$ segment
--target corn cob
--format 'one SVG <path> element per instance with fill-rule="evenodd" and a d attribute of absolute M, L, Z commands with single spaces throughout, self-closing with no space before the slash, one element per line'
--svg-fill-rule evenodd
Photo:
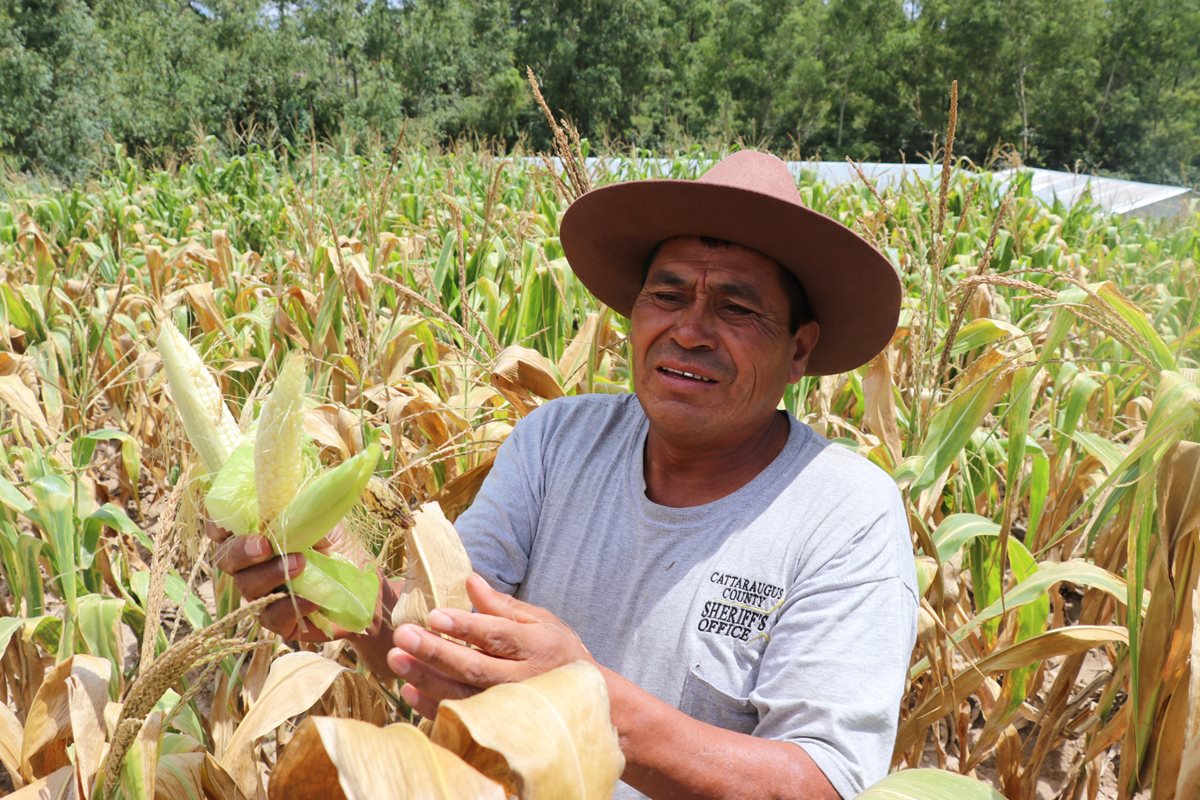
<path fill-rule="evenodd" d="M 237 425 L 224 401 L 215 379 L 197 353 L 171 320 L 166 319 L 160 329 L 157 344 L 169 385 L 188 439 L 199 455 L 208 474 L 219 471 L 242 437 Z"/>
<path fill-rule="evenodd" d="M 305 367 L 303 354 L 294 353 L 289 355 L 275 380 L 273 388 L 263 407 L 259 421 L 254 454 L 254 475 L 259 517 L 267 525 L 285 508 L 295 495 L 303 479 L 303 403 L 305 383 Z"/>
<path fill-rule="evenodd" d="M 187 435 L 209 471 L 205 504 L 210 517 L 237 535 L 267 534 L 277 552 L 303 552 L 308 566 L 288 584 L 295 593 L 316 603 L 321 610 L 309 618 L 325 631 L 331 622 L 353 631 L 361 631 L 372 621 L 380 582 L 373 568 L 360 566 L 342 556 L 310 549 L 356 504 L 382 452 L 377 444 L 303 485 L 306 464 L 303 455 L 305 360 L 300 354 L 288 356 L 263 407 L 255 434 L 241 437 L 213 379 L 198 356 L 178 331 L 168 323 L 159 333 L 159 347 Z"/>

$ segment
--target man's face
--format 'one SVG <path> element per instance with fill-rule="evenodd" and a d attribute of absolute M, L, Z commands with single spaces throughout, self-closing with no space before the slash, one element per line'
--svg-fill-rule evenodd
<path fill-rule="evenodd" d="M 741 245 L 709 246 L 696 237 L 676 237 L 661 244 L 631 313 L 631 338 L 635 389 L 654 430 L 669 437 L 681 437 L 693 444 L 734 445 L 760 432 L 770 421 L 787 385 L 802 377 L 819 332 L 816 322 L 803 324 L 795 334 L 789 330 L 789 304 L 778 264 L 765 256 Z"/>

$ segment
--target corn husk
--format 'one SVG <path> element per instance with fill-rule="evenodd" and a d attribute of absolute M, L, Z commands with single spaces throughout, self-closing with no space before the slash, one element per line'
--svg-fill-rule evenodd
<path fill-rule="evenodd" d="M 610 717 L 609 699 L 603 677 L 594 666 L 581 660 L 522 682 L 495 686 L 478 695 L 462 700 L 441 702 L 432 732 L 432 740 L 464 758 L 467 762 L 523 800 L 598 800 L 610 798 L 625 764 Z"/>

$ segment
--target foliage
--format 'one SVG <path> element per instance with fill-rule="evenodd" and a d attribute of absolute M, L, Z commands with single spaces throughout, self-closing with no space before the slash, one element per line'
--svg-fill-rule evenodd
<path fill-rule="evenodd" d="M 364 676 L 344 647 L 326 648 L 326 681 L 290 698 L 283 717 L 253 711 L 283 644 L 254 627 L 197 532 L 190 461 L 153 342 L 164 320 L 180 327 L 214 369 L 235 415 L 249 424 L 289 350 L 310 353 L 313 373 L 305 427 L 325 463 L 341 462 L 377 443 L 389 506 L 359 523 L 380 563 L 402 570 L 407 508 L 436 500 L 451 519 L 467 505 L 512 424 L 547 397 L 628 389 L 625 321 L 596 306 L 563 261 L 556 223 L 567 202 L 561 187 L 536 165 L 479 151 L 407 147 L 397 152 L 247 148 L 232 154 L 210 139 L 169 171 L 120 157 L 96 181 L 65 190 L 9 182 L 0 213 L 0 610 L 0 759 L 18 782 L 31 783 L 64 766 L 64 728 L 48 731 L 38 693 L 69 703 L 65 685 L 99 686 L 121 718 L 75 749 L 76 767 L 133 791 L 157 770 L 158 780 L 253 780 L 289 735 L 285 720 L 310 709 L 381 723 L 404 719 L 393 689 Z M 1197 445 L 1200 217 L 1166 225 L 1039 203 L 1024 180 L 1007 187 L 964 166 L 934 185 L 914 178 L 879 195 L 867 185 L 831 188 L 806 175 L 799 184 L 806 203 L 858 229 L 891 257 L 907 287 L 900 332 L 883 355 L 851 374 L 801 380 L 784 399 L 801 419 L 890 472 L 906 494 L 923 592 L 920 632 L 903 707 L 895 765 L 994 775 L 995 788 L 1009 798 L 1035 798 L 1047 764 L 1062 759 L 1057 797 L 1117 787 L 1125 798 L 1144 787 L 1165 798 L 1193 772 L 1200 749 L 1190 692 L 1194 667 L 1200 449 Z M 669 165 L 672 176 L 695 176 L 700 150 Z M 68 717 L 83 730 L 95 698 Z M 621 175 L 635 178 L 659 167 L 629 163 Z M 12 765 L 31 729 L 40 738 Z"/>
<path fill-rule="evenodd" d="M 57 0 L 52 3 L 0 2 L 0 153 L 14 157 L 17 168 L 72 178 L 103 162 L 111 141 L 159 162 L 171 162 L 203 136 L 227 132 L 264 145 L 350 139 L 363 149 L 378 139 L 445 143 L 462 138 L 548 146 L 549 134 L 521 85 L 526 66 L 533 67 L 556 110 L 562 110 L 594 144 L 667 150 L 745 139 L 774 149 L 830 159 L 917 160 L 936 149 L 951 80 L 962 88 L 958 152 L 981 164 L 996 158 L 1057 169 L 1096 171 L 1166 183 L 1200 184 L 1200 13 L 1195 4 L 1148 0 L 616 0 L 581 3 L 558 0 L 341 0 L 168 2 L 164 0 Z"/>

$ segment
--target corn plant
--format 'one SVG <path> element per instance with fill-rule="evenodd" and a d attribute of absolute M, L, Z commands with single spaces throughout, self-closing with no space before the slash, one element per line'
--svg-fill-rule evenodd
<path fill-rule="evenodd" d="M 290 528 L 308 491 L 358 498 L 361 480 L 374 479 L 345 522 L 361 532 L 373 566 L 418 578 L 441 603 L 426 526 L 409 536 L 410 510 L 436 501 L 450 522 L 469 504 L 509 429 L 538 404 L 569 393 L 630 390 L 625 321 L 593 303 L 563 260 L 556 225 L 574 190 L 541 165 L 475 149 L 403 149 L 396 154 L 250 149 L 233 155 L 209 139 L 173 170 L 150 169 L 127 157 L 90 184 L 58 190 L 14 182 L 0 212 L 0 622 L 0 757 L 15 789 L 69 779 L 126 795 L 268 790 L 256 777 L 279 764 L 298 714 L 408 725 L 395 689 L 363 674 L 344 647 L 297 656 L 246 617 L 198 528 L 206 516 L 239 533 L 264 532 L 282 552 L 299 545 Z M 915 175 L 888 190 L 799 179 L 804 202 L 865 234 L 895 263 L 906 288 L 899 332 L 874 362 L 843 376 L 802 379 L 783 400 L 807 424 L 890 472 L 906 496 L 922 595 L 919 635 L 901 715 L 894 774 L 876 796 L 980 796 L 1081 798 L 1192 797 L 1199 791 L 1200 725 L 1196 718 L 1197 452 L 1200 216 L 1167 222 L 1109 217 L 1085 202 L 1070 208 L 1036 201 L 1026 181 L 1003 185 L 942 149 L 937 179 Z M 686 152 L 665 167 L 637 161 L 593 171 L 591 183 L 651 176 L 694 177 L 708 153 Z M 336 764 L 332 723 L 313 720 L 293 732 Z M 118 726 L 86 727 L 102 697 L 127 709 Z M 46 728 L 45 709 L 65 709 L 81 729 Z M 75 761 L 54 755 L 71 740 Z"/>

